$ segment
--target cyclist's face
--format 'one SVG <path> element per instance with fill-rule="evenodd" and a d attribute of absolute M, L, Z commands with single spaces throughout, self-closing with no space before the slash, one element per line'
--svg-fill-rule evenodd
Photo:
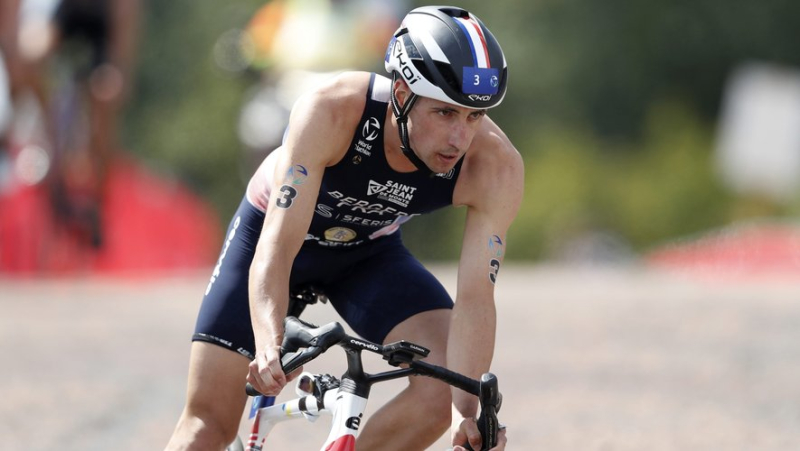
<path fill-rule="evenodd" d="M 412 148 L 427 166 L 436 173 L 443 173 L 451 170 L 468 149 L 484 118 L 487 110 L 475 110 L 457 106 L 429 98 L 420 97 L 412 108 L 409 117 L 409 139 Z"/>

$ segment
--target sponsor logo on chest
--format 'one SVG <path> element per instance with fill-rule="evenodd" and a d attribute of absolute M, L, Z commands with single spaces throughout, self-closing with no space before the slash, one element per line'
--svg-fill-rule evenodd
<path fill-rule="evenodd" d="M 379 199 L 394 203 L 403 207 L 407 207 L 412 200 L 415 192 L 418 188 L 400 183 L 394 182 L 390 180 L 383 183 L 370 180 L 368 184 L 367 193 L 368 196 L 374 196 Z"/>
<path fill-rule="evenodd" d="M 356 151 L 366 156 L 371 156 L 373 144 L 370 143 L 378 138 L 380 130 L 380 124 L 377 118 L 371 116 L 363 125 L 361 131 L 361 137 L 357 142 L 355 146 Z"/>

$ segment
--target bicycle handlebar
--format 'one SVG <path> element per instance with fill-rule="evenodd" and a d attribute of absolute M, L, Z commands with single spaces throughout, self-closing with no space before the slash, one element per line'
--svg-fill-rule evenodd
<path fill-rule="evenodd" d="M 289 374 L 320 355 L 332 346 L 343 340 L 347 336 L 344 328 L 336 321 L 323 326 L 319 327 L 291 316 L 284 319 L 284 337 L 281 347 L 281 364 L 285 374 Z M 258 396 L 263 395 L 248 383 L 246 387 L 246 393 L 250 396 Z"/>
<path fill-rule="evenodd" d="M 414 356 L 426 357 L 429 352 L 425 347 L 402 341 L 383 346 L 348 336 L 342 326 L 336 321 L 320 327 L 290 316 L 284 320 L 284 337 L 281 349 L 281 361 L 284 372 L 288 374 L 317 357 L 334 345 L 338 344 L 348 349 L 367 350 L 380 354 L 394 367 L 404 363 L 408 364 L 412 374 L 422 375 L 438 379 L 478 397 L 481 405 L 481 413 L 477 421 L 483 442 L 483 449 L 489 450 L 496 445 L 499 428 L 497 415 L 502 403 L 502 396 L 499 391 L 497 377 L 491 373 L 483 373 L 480 382 L 443 367 L 420 360 L 414 360 Z M 248 383 L 246 389 L 248 396 L 257 396 L 262 395 Z M 376 380 L 384 380 L 380 376 L 388 373 L 375 375 Z M 471 447 L 466 443 L 465 448 L 472 451 Z M 392 373 L 399 377 L 402 373 Z"/>
<path fill-rule="evenodd" d="M 497 444 L 499 429 L 499 423 L 497 415 L 502 403 L 502 395 L 499 391 L 497 377 L 491 373 L 483 373 L 480 382 L 442 367 L 417 360 L 409 364 L 418 374 L 436 378 L 442 380 L 448 384 L 479 397 L 481 408 L 481 412 L 477 420 L 477 424 L 484 444 L 489 444 L 489 446 L 484 445 L 483 449 L 490 449 Z M 474 451 L 468 443 L 463 446 L 469 451 Z"/>

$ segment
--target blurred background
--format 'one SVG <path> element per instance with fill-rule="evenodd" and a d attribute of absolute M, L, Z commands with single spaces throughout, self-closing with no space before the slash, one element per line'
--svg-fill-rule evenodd
<path fill-rule="evenodd" d="M 465 0 L 458 4 L 478 14 L 502 43 L 509 65 L 509 95 L 492 113 L 525 158 L 525 194 L 497 288 L 499 330 L 492 368 L 500 377 L 512 449 L 615 450 L 800 450 L 800 159 L 800 3 L 795 0 L 649 0 L 519 0 L 489 1 Z M 259 162 L 277 145 L 296 97 L 341 69 L 383 71 L 383 50 L 405 11 L 428 2 L 389 0 L 0 0 L 0 312 L 0 449 L 160 449 L 166 442 L 183 407 L 190 338 L 200 299 L 222 243 L 224 230 Z M 454 294 L 464 211 L 451 209 L 413 220 L 402 227 L 405 241 Z M 279 435 L 278 449 L 313 449 L 324 434 L 323 422 Z M 332 308 L 310 310 L 311 321 L 337 320 Z M 379 402 L 397 391 L 374 390 Z M 432 450 L 448 446 L 444 438 Z"/>
<path fill-rule="evenodd" d="M 223 4 L 207 0 L 115 1 L 64 0 L 73 7 L 59 6 L 59 0 L 4 0 L 0 115 L 4 139 L 0 157 L 0 270 L 16 273 L 84 272 L 203 266 L 214 261 L 224 227 L 258 163 L 279 141 L 294 99 L 321 79 L 346 68 L 383 72 L 382 57 L 387 40 L 406 10 L 427 2 L 347 0 L 242 0 Z M 790 0 L 673 2 L 507 1 L 501 6 L 469 0 L 460 3 L 485 21 L 504 47 L 510 68 L 509 96 L 492 114 L 526 159 L 525 201 L 510 234 L 507 259 L 709 265 L 720 259 L 738 258 L 737 264 L 798 270 L 797 217 L 800 212 L 800 54 L 796 51 L 798 3 Z M 457 259 L 463 211 L 453 209 L 410 223 L 403 229 L 407 243 L 423 260 Z"/>

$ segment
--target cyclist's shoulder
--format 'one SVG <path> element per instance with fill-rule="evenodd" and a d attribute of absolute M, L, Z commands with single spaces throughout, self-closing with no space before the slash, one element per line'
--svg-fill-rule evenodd
<path fill-rule="evenodd" d="M 369 89 L 371 74 L 367 72 L 342 72 L 325 79 L 300 97 L 294 107 L 293 116 L 303 117 L 316 122 L 327 123 L 343 129 L 351 129 L 350 125 L 355 126 L 361 117 L 366 104 L 366 94 Z"/>
<path fill-rule="evenodd" d="M 466 154 L 456 194 L 458 204 L 475 206 L 487 202 L 492 195 L 508 197 L 517 197 L 522 188 L 524 180 L 524 165 L 523 160 L 519 152 L 500 127 L 487 116 Z"/>
<path fill-rule="evenodd" d="M 322 81 L 300 98 L 316 107 L 322 107 L 342 109 L 354 109 L 359 110 L 364 106 L 370 82 L 370 73 L 366 72 L 359 72 L 350 71 L 346 72 L 342 72 L 327 78 Z"/>
<path fill-rule="evenodd" d="M 473 167 L 480 168 L 482 173 L 500 171 L 521 171 L 523 167 L 522 156 L 505 133 L 493 120 L 487 116 L 475 136 L 467 155 L 467 161 L 472 163 Z M 488 177 L 493 179 L 500 174 L 495 173 Z"/>
<path fill-rule="evenodd" d="M 314 160 L 329 166 L 340 160 L 349 147 L 354 132 L 364 112 L 369 84 L 371 77 L 369 73 L 355 72 L 343 72 L 319 82 L 298 99 L 291 112 L 288 129 L 282 152 L 297 155 L 313 156 Z"/>

